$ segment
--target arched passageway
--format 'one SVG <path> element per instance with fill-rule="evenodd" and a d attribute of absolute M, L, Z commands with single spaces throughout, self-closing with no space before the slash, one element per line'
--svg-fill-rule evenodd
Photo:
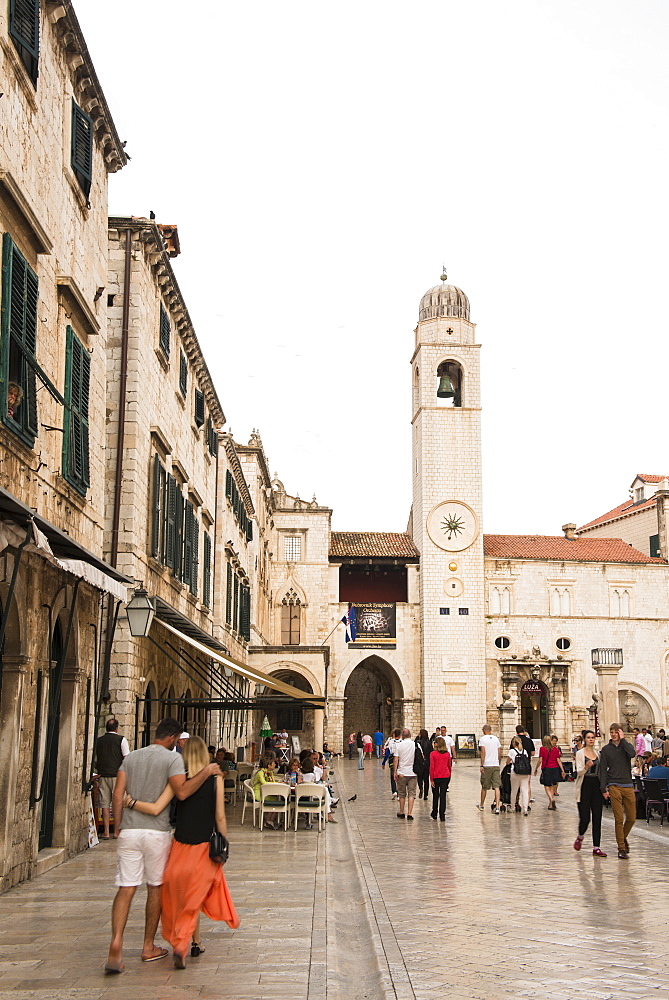
<path fill-rule="evenodd" d="M 345 691 L 343 746 L 347 746 L 349 733 L 360 730 L 364 734 L 372 734 L 378 728 L 387 736 L 392 728 L 402 722 L 393 715 L 393 703 L 404 697 L 401 681 L 395 671 L 389 663 L 378 655 L 370 655 L 354 668 L 346 684 Z"/>

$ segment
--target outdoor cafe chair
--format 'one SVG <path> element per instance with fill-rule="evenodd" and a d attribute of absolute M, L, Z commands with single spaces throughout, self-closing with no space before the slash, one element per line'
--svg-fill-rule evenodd
<path fill-rule="evenodd" d="M 267 782 L 260 787 L 261 802 L 260 800 L 260 826 L 261 832 L 264 828 L 264 812 L 284 814 L 284 827 L 287 832 L 290 813 L 292 808 L 291 801 L 291 786 L 283 783 L 275 782 Z"/>
<path fill-rule="evenodd" d="M 243 781 L 243 805 L 241 821 L 242 826 L 244 822 L 245 812 L 248 803 L 252 805 L 253 819 L 253 825 L 255 828 L 256 820 L 256 810 L 260 808 L 260 802 L 256 800 L 250 778 Z"/>
<path fill-rule="evenodd" d="M 310 816 L 317 812 L 318 816 L 318 828 L 320 833 L 324 819 L 326 799 L 326 790 L 324 785 L 310 782 L 304 782 L 295 786 L 295 800 L 294 804 L 295 818 L 295 830 L 297 830 L 299 812 Z"/>
<path fill-rule="evenodd" d="M 667 795 L 669 795 L 666 784 L 658 779 L 649 779 L 647 778 L 643 780 L 643 786 L 646 803 L 646 822 L 649 824 L 653 808 L 660 810 L 661 825 L 662 827 L 665 815 L 667 815 Z"/>
<path fill-rule="evenodd" d="M 223 772 L 225 793 L 231 795 L 233 800 L 232 804 L 236 805 L 237 794 L 238 776 L 237 770 L 230 770 Z"/>

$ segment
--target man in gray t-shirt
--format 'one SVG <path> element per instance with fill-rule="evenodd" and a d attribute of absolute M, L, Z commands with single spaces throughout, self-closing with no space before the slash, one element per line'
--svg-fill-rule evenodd
<path fill-rule="evenodd" d="M 125 757 L 117 773 L 112 802 L 115 825 L 115 836 L 118 840 L 116 885 L 118 889 L 112 908 L 112 937 L 105 972 L 118 973 L 124 971 L 122 956 L 123 936 L 132 900 L 138 886 L 147 882 L 147 897 L 144 941 L 141 957 L 145 963 L 166 957 L 168 950 L 156 946 L 154 940 L 160 916 L 163 873 L 171 847 L 172 837 L 169 825 L 169 805 L 156 817 L 132 811 L 135 800 L 155 801 L 169 784 L 175 796 L 180 800 L 188 798 L 213 774 L 222 774 L 216 763 L 209 764 L 196 775 L 187 780 L 182 755 L 172 752 L 182 731 L 181 723 L 169 718 L 158 723 L 154 744 L 130 753 Z M 125 794 L 129 796 L 128 807 L 124 809 Z"/>

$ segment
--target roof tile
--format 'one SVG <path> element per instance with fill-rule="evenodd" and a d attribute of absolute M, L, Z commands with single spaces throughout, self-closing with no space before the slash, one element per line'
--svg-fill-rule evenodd
<path fill-rule="evenodd" d="M 332 532 L 330 543 L 330 558 L 394 558 L 415 560 L 419 558 L 419 553 L 409 535 L 405 533 L 363 532 Z"/>
<path fill-rule="evenodd" d="M 578 538 L 571 540 L 561 536 L 505 535 L 484 535 L 484 552 L 487 557 L 506 559 L 525 559 L 588 562 L 606 562 L 643 564 L 652 563 L 666 564 L 666 560 L 659 557 L 651 557 L 634 548 L 619 538 Z"/>
<path fill-rule="evenodd" d="M 630 499 L 625 501 L 612 510 L 596 518 L 576 529 L 577 533 L 589 528 L 636 512 L 647 508 L 654 507 L 657 501 L 656 497 L 652 497 L 645 501 L 637 503 Z"/>

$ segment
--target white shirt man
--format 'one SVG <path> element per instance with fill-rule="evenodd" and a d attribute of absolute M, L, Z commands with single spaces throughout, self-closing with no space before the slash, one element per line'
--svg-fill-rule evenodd
<path fill-rule="evenodd" d="M 476 807 L 483 812 L 487 790 L 493 790 L 495 798 L 495 813 L 500 814 L 500 799 L 501 777 L 500 762 L 502 751 L 500 742 L 497 737 L 492 735 L 491 726 L 487 725 L 483 727 L 483 735 L 479 740 L 479 747 L 481 763 L 480 770 L 481 793 L 480 804 Z"/>
<path fill-rule="evenodd" d="M 397 814 L 398 818 L 405 819 L 405 798 L 407 802 L 407 810 L 406 814 L 407 820 L 413 821 L 412 813 L 415 797 L 417 778 L 413 770 L 414 758 L 416 750 L 415 742 L 411 737 L 410 729 L 403 729 L 402 738 L 395 742 L 394 753 L 394 772 L 397 785 L 399 810 Z"/>
<path fill-rule="evenodd" d="M 451 736 L 448 734 L 445 726 L 440 727 L 440 733 L 441 737 L 445 740 L 447 749 L 451 755 L 451 759 L 453 760 L 457 759 L 457 756 L 455 748 L 455 743 Z"/>

